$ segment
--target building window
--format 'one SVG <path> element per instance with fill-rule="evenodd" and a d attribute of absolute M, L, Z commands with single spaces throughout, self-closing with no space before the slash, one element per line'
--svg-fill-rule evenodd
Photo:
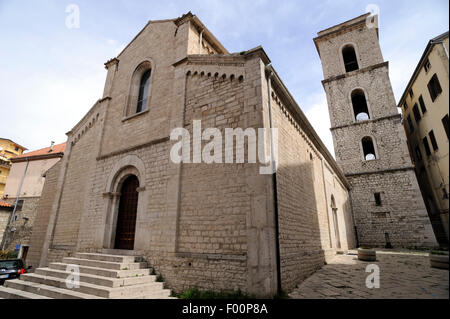
<path fill-rule="evenodd" d="M 371 137 L 364 137 L 362 140 L 362 144 L 364 155 L 364 159 L 367 161 L 376 159 L 375 150 L 373 142 Z"/>
<path fill-rule="evenodd" d="M 406 100 L 403 105 L 405 111 L 406 110 L 408 109 L 408 104 L 407 106 Z"/>
<path fill-rule="evenodd" d="M 140 83 L 138 99 L 136 113 L 138 113 L 146 109 L 147 105 L 149 89 L 150 79 L 151 70 L 148 70 L 142 75 Z"/>
<path fill-rule="evenodd" d="M 418 103 L 414 104 L 413 109 L 414 116 L 416 121 L 416 123 L 420 123 L 419 122 L 421 119 L 421 115 L 417 104 Z"/>
<path fill-rule="evenodd" d="M 360 89 L 356 89 L 352 92 L 351 97 L 353 108 L 354 113 L 356 121 L 364 121 L 370 119 L 368 108 L 365 96 L 364 91 Z"/>
<path fill-rule="evenodd" d="M 415 151 L 417 159 L 419 162 L 422 161 L 422 156 L 419 146 L 416 146 L 415 149 Z"/>
<path fill-rule="evenodd" d="M 428 84 L 428 88 L 432 101 L 434 102 L 435 99 L 439 96 L 442 91 L 439 81 L 436 74 L 434 74 Z"/>
<path fill-rule="evenodd" d="M 437 142 L 433 131 L 432 129 L 429 133 L 430 140 L 434 151 L 438 150 L 438 147 Z"/>
<path fill-rule="evenodd" d="M 151 95 L 151 76 L 152 66 L 150 61 L 144 61 L 137 66 L 131 77 L 130 90 L 127 99 L 124 115 L 127 117 L 132 116 L 136 114 L 142 113 L 149 108 Z"/>
<path fill-rule="evenodd" d="M 428 142 L 426 135 L 423 139 L 423 143 L 425 150 L 427 156 L 430 156 L 431 154 L 431 152 Z"/>
<path fill-rule="evenodd" d="M 409 90 L 409 95 L 411 99 L 414 95 L 412 88 Z"/>
<path fill-rule="evenodd" d="M 426 59 L 425 63 L 424 64 L 424 68 L 425 72 L 428 72 L 431 67 L 431 65 L 429 61 L 429 59 Z"/>
<path fill-rule="evenodd" d="M 449 124 L 449 116 L 448 114 L 443 117 L 445 118 L 442 118 L 442 123 L 448 139 L 450 139 Z"/>
<path fill-rule="evenodd" d="M 21 211 L 23 206 L 24 200 L 18 200 L 16 208 L 16 211 Z"/>
<path fill-rule="evenodd" d="M 380 206 L 382 205 L 381 200 L 381 194 L 379 193 L 374 193 L 375 202 L 376 206 Z"/>
<path fill-rule="evenodd" d="M 342 49 L 342 53 L 346 72 L 350 72 L 359 69 L 356 55 L 354 47 L 351 45 L 347 45 Z"/>
<path fill-rule="evenodd" d="M 410 132 L 413 132 L 414 130 L 414 126 L 410 115 L 407 116 L 408 125 L 409 123 Z"/>
<path fill-rule="evenodd" d="M 422 114 L 425 114 L 427 111 L 422 95 L 420 95 L 419 99 L 420 109 L 421 107 Z"/>

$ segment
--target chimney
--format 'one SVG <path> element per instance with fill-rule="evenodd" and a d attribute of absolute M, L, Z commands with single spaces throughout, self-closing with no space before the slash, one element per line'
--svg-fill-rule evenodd
<path fill-rule="evenodd" d="M 53 147 L 55 143 L 54 141 L 51 141 L 51 143 L 49 151 L 48 150 L 49 153 L 53 151 Z"/>

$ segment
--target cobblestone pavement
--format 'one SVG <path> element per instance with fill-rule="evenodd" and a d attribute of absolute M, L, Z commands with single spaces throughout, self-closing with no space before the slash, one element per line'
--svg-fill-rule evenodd
<path fill-rule="evenodd" d="M 388 299 L 410 298 L 417 299 L 449 299 L 449 270 L 431 268 L 429 264 L 428 253 L 403 250 L 377 250 L 377 260 L 373 262 L 365 262 L 357 260 L 357 251 L 351 251 L 345 255 L 338 255 L 326 265 L 304 281 L 290 294 L 291 298 L 301 299 L 303 298 L 314 299 L 318 298 L 345 299 L 351 298 Z M 380 288 L 366 288 L 366 278 L 372 273 L 365 271 L 368 264 L 375 264 L 379 266 L 380 274 Z"/>

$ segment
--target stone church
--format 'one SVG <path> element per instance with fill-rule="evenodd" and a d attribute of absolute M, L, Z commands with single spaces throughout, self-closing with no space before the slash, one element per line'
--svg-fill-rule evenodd
<path fill-rule="evenodd" d="M 107 75 L 103 96 L 67 134 L 67 145 L 63 160 L 46 173 L 46 181 L 32 236 L 28 262 L 37 270 L 20 280 L 46 284 L 62 282 L 53 280 L 68 263 L 81 265 L 81 292 L 104 294 L 94 283 L 109 282 L 97 276 L 112 273 L 98 267 L 113 267 L 119 256 L 138 256 L 164 278 L 165 286 L 177 292 L 193 287 L 215 290 L 237 290 L 271 297 L 281 290 L 288 291 L 318 269 L 337 252 L 355 248 L 358 242 L 385 245 L 385 232 L 393 245 L 429 245 L 433 238 L 411 165 L 387 74 L 387 63 L 382 61 L 376 30 L 368 29 L 356 19 L 321 32 L 315 40 L 324 66 L 324 84 L 330 107 L 337 162 L 332 157 L 281 80 L 262 47 L 230 54 L 197 17 L 189 13 L 179 18 L 149 22 L 119 55 L 106 63 Z M 218 128 L 222 132 L 227 128 L 278 128 L 278 146 L 277 169 L 275 174 L 260 174 L 260 165 L 252 162 L 214 163 L 174 163 L 169 156 L 174 141 L 170 137 L 173 129 L 184 128 L 192 134 L 195 120 L 201 120 L 202 126 Z M 366 97 L 369 119 L 362 122 L 355 121 L 351 106 L 352 88 Z M 358 70 L 347 73 L 340 53 L 351 43 L 358 62 Z M 371 138 L 376 160 L 365 162 L 360 136 Z M 379 207 L 374 204 L 373 192 L 380 192 L 383 205 Z M 133 263 L 119 271 L 132 271 L 137 263 Z"/>

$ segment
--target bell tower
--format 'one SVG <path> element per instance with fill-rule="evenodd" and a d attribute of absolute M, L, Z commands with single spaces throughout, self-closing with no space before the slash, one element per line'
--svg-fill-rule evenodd
<path fill-rule="evenodd" d="M 388 73 L 388 62 L 383 60 L 379 42 L 377 16 L 373 17 L 368 13 L 319 32 L 314 41 L 322 62 L 324 79 L 322 83 L 327 97 L 336 160 L 351 185 L 351 197 L 356 231 L 360 245 L 406 247 L 418 246 L 423 247 L 438 246 L 436 241 L 419 188 L 407 147 L 406 136 L 401 123 L 401 116 L 398 112 Z"/>

